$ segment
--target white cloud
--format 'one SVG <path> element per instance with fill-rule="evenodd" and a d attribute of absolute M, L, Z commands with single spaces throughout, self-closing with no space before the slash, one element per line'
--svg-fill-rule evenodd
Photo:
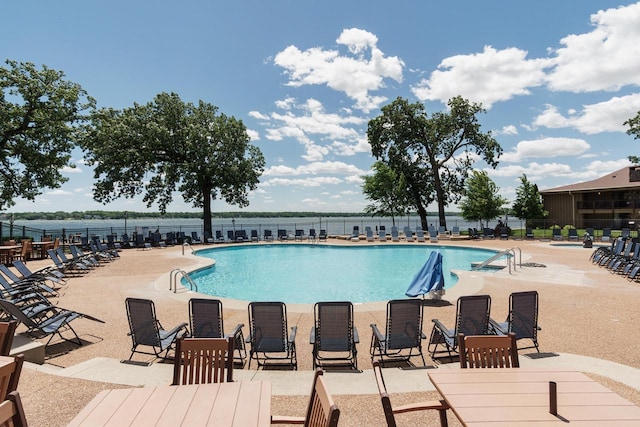
<path fill-rule="evenodd" d="M 518 131 L 515 125 L 508 125 L 506 126 L 505 126 L 501 129 L 495 132 L 496 135 L 518 135 Z"/>
<path fill-rule="evenodd" d="M 341 179 L 333 177 L 309 177 L 311 178 L 298 179 L 276 178 L 269 179 L 260 184 L 263 186 L 267 187 L 276 186 L 289 186 L 312 187 L 318 187 L 324 185 L 335 185 L 339 184 L 343 182 Z"/>
<path fill-rule="evenodd" d="M 247 133 L 249 136 L 250 140 L 255 141 L 260 140 L 260 136 L 259 132 L 251 129 L 247 129 Z"/>
<path fill-rule="evenodd" d="M 297 87 L 308 85 L 325 85 L 330 88 L 344 93 L 356 102 L 354 107 L 367 112 L 373 110 L 388 99 L 384 97 L 372 95 L 371 92 L 381 89 L 385 86 L 384 79 L 389 78 L 402 83 L 403 61 L 396 57 L 386 57 L 383 52 L 376 47 L 377 37 L 371 33 L 359 29 L 353 28 L 344 30 L 336 41 L 340 45 L 345 45 L 352 56 L 341 55 L 338 50 L 327 50 L 317 47 L 311 48 L 303 51 L 292 45 L 277 54 L 274 59 L 275 64 L 285 69 L 289 79 L 287 85 Z"/>
<path fill-rule="evenodd" d="M 585 141 L 581 139 L 571 138 L 543 138 L 535 140 L 526 140 L 519 142 L 513 151 L 503 153 L 499 160 L 505 162 L 517 162 L 529 158 L 550 158 L 564 156 L 576 156 L 584 153 L 590 149 L 590 145 Z"/>
<path fill-rule="evenodd" d="M 559 112 L 557 107 L 552 105 L 547 105 L 543 113 L 534 119 L 533 126 L 543 126 L 549 128 L 574 128 L 583 133 L 588 134 L 594 134 L 604 132 L 626 132 L 627 128 L 623 123 L 630 118 L 635 116 L 640 109 L 640 93 L 618 97 L 614 97 L 606 101 L 594 104 L 583 106 L 583 111 L 568 110 L 566 116 Z"/>
<path fill-rule="evenodd" d="M 499 50 L 486 45 L 483 52 L 469 55 L 458 55 L 446 58 L 438 65 L 438 70 L 432 72 L 428 79 L 423 79 L 416 85 L 412 87 L 412 93 L 422 101 L 431 100 L 439 100 L 444 103 L 453 97 L 458 95 L 475 102 L 482 102 L 483 106 L 488 109 L 496 102 L 508 100 L 518 95 L 530 95 L 529 88 L 539 86 L 544 82 L 544 69 L 551 64 L 547 59 L 527 59 L 527 51 L 515 48 L 510 48 Z"/>
<path fill-rule="evenodd" d="M 269 117 L 257 111 L 250 111 L 247 115 L 251 117 L 260 120 L 268 120 L 269 118 Z"/>
<path fill-rule="evenodd" d="M 74 195 L 74 192 L 61 189 L 54 189 L 43 193 L 49 196 L 70 196 Z"/>
<path fill-rule="evenodd" d="M 578 182 L 595 179 L 609 173 L 622 168 L 631 164 L 625 159 L 609 161 L 593 161 L 578 170 L 574 170 L 571 165 L 560 163 L 541 163 L 533 162 L 526 165 L 511 165 L 498 168 L 494 170 L 490 169 L 486 169 L 487 173 L 492 177 L 518 177 L 525 173 L 531 182 L 544 180 L 550 178 L 561 178 L 566 179 L 568 183 Z"/>
<path fill-rule="evenodd" d="M 315 162 L 293 168 L 288 166 L 279 165 L 268 168 L 264 171 L 263 176 L 291 176 L 313 174 L 338 174 L 343 175 L 364 174 L 364 171 L 353 165 L 341 162 Z"/>
<path fill-rule="evenodd" d="M 62 173 L 73 174 L 79 174 L 83 172 L 83 170 L 79 167 L 74 167 L 74 168 L 67 166 L 63 166 L 61 170 Z"/>
<path fill-rule="evenodd" d="M 640 28 L 640 2 L 622 7 L 602 10 L 591 16 L 591 22 L 594 27 L 593 31 L 583 34 L 575 34 L 569 35 L 560 40 L 561 48 L 555 50 L 555 67 L 548 77 L 548 85 L 550 89 L 557 91 L 585 92 L 607 90 L 617 90 L 626 85 L 640 85 Z"/>

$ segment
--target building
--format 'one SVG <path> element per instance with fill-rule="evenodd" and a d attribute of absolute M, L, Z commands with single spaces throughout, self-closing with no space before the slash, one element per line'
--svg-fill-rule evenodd
<path fill-rule="evenodd" d="M 544 207 L 549 213 L 546 222 L 563 226 L 572 225 L 578 228 L 618 228 L 628 227 L 634 229 L 640 224 L 640 166 L 629 166 L 594 180 L 549 189 L 539 192 L 542 196 Z"/>

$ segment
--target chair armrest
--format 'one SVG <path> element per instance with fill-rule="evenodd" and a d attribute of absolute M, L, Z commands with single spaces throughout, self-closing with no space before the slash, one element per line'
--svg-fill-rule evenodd
<path fill-rule="evenodd" d="M 380 342 L 386 341 L 384 335 L 382 335 L 378 328 L 376 324 L 370 324 L 371 328 L 372 328 L 372 332 L 376 339 Z"/>
<path fill-rule="evenodd" d="M 285 416 L 271 415 L 271 424 L 304 424 L 305 422 L 305 418 L 303 417 Z"/>
<path fill-rule="evenodd" d="M 242 329 L 244 326 L 244 324 L 240 323 L 239 322 L 227 335 L 226 333 L 226 337 L 232 337 L 237 338 L 238 335 L 242 333 Z"/>
<path fill-rule="evenodd" d="M 393 410 L 394 414 L 404 413 L 408 412 L 426 410 L 446 410 L 450 408 L 445 401 L 441 400 L 439 401 L 426 401 L 414 403 L 403 405 L 394 405 Z"/>
<path fill-rule="evenodd" d="M 357 328 L 354 325 L 353 329 L 354 339 L 354 343 L 359 343 L 359 336 Z"/>
<path fill-rule="evenodd" d="M 438 319 L 431 319 L 434 324 L 434 328 L 438 329 L 442 335 L 446 336 L 448 338 L 454 338 L 454 336 L 451 330 L 447 329 Z"/>
<path fill-rule="evenodd" d="M 295 339 L 297 331 L 297 325 L 295 325 L 291 327 L 291 331 L 288 342 L 289 341 L 291 343 L 295 342 Z"/>
<path fill-rule="evenodd" d="M 494 319 L 490 318 L 489 321 L 490 330 L 493 330 L 494 334 L 499 335 L 507 335 L 508 331 L 508 323 L 500 323 L 495 321 Z M 507 328 L 504 327 L 507 326 Z"/>
<path fill-rule="evenodd" d="M 309 342 L 311 344 L 315 344 L 316 340 L 315 336 L 316 328 L 314 325 L 312 328 L 311 326 Z"/>

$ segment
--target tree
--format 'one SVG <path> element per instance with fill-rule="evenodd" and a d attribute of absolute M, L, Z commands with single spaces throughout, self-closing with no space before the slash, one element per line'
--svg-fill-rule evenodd
<path fill-rule="evenodd" d="M 499 189 L 485 171 L 481 171 L 473 170 L 466 183 L 465 196 L 461 201 L 459 205 L 462 217 L 468 221 L 485 221 L 487 227 L 489 221 L 501 215 L 503 211 L 502 207 L 508 201 L 499 195 Z"/>
<path fill-rule="evenodd" d="M 94 107 L 95 103 L 78 84 L 64 80 L 64 72 L 50 69 L 43 65 L 40 71 L 31 63 L 22 63 L 6 60 L 7 67 L 0 67 L 0 211 L 16 204 L 13 199 L 19 196 L 32 201 L 46 188 L 58 188 L 69 179 L 61 175 L 61 170 L 66 167 L 75 168 L 71 160 L 71 151 L 75 147 L 78 136 L 78 126 L 85 118 L 84 111 Z"/>
<path fill-rule="evenodd" d="M 240 120 L 218 113 L 218 108 L 201 100 L 197 105 L 183 102 L 177 94 L 162 93 L 145 105 L 138 105 L 119 111 L 111 109 L 101 109 L 92 114 L 92 126 L 87 126 L 83 144 L 86 162 L 95 166 L 95 178 L 94 199 L 105 204 L 122 196 L 131 198 L 144 192 L 143 200 L 149 207 L 157 201 L 160 212 L 165 213 L 175 191 L 181 192 L 184 199 L 195 207 L 203 208 L 205 233 L 211 233 L 211 199 L 223 198 L 227 203 L 243 207 L 248 205 L 248 191 L 256 188 L 265 165 L 264 157 L 259 149 L 251 144 L 245 127 Z"/>
<path fill-rule="evenodd" d="M 476 115 L 484 110 L 480 104 L 472 103 L 460 97 L 451 98 L 448 103 L 449 112 L 436 112 L 429 117 L 421 103 L 411 103 L 399 97 L 389 105 L 382 107 L 382 114 L 369 122 L 367 133 L 374 157 L 381 159 L 391 168 L 405 177 L 408 192 L 421 219 L 422 227 L 427 228 L 427 206 L 435 200 L 438 204 L 439 224 L 446 226 L 445 207 L 460 200 L 464 187 L 464 183 L 474 162 L 473 151 L 492 167 L 497 165 L 497 159 L 502 152 L 502 148 L 489 132 L 482 133 Z"/>
<path fill-rule="evenodd" d="M 629 128 L 626 133 L 634 136 L 634 139 L 640 139 L 640 110 L 635 117 L 628 120 L 622 124 L 629 126 Z M 640 163 L 640 157 L 636 156 L 629 156 L 629 161 L 636 165 Z"/>
<path fill-rule="evenodd" d="M 522 184 L 516 189 L 516 198 L 512 206 L 512 212 L 517 218 L 526 220 L 533 219 L 538 219 L 545 218 L 548 213 L 544 208 L 541 195 L 536 184 L 532 184 L 527 178 L 525 174 L 523 174 L 520 179 Z"/>
<path fill-rule="evenodd" d="M 406 188 L 406 181 L 403 175 L 397 173 L 382 162 L 378 161 L 372 167 L 374 174 L 372 175 L 363 176 L 363 192 L 366 198 L 373 203 L 366 206 L 365 211 L 375 216 L 391 216 L 395 226 L 395 216 L 407 213 L 411 205 Z"/>

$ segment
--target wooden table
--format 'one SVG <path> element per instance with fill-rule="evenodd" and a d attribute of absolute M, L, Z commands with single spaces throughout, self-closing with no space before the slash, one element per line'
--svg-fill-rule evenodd
<path fill-rule="evenodd" d="M 177 426 L 181 425 L 204 426 L 269 426 L 271 414 L 271 383 L 258 381 L 193 385 L 168 386 L 107 390 L 100 393 L 72 420 L 69 426 Z"/>
<path fill-rule="evenodd" d="M 16 251 L 22 249 L 22 245 L 2 245 L 0 248 L 0 263 L 6 264 L 10 264 L 13 260 L 14 255 Z"/>
<path fill-rule="evenodd" d="M 53 247 L 53 242 L 49 241 L 35 241 L 31 243 L 34 250 L 35 251 L 39 251 L 40 253 L 40 259 L 44 259 L 47 258 L 48 254 L 47 255 L 47 250 Z"/>
<path fill-rule="evenodd" d="M 564 425 L 568 422 L 573 426 L 640 426 L 640 408 L 580 372 L 555 370 L 514 369 L 480 369 L 440 370 L 428 373 L 430 379 L 462 424 L 466 426 L 478 427 L 483 426 L 515 426 Z M 557 382 L 557 416 L 552 415 L 549 411 L 549 381 Z"/>

